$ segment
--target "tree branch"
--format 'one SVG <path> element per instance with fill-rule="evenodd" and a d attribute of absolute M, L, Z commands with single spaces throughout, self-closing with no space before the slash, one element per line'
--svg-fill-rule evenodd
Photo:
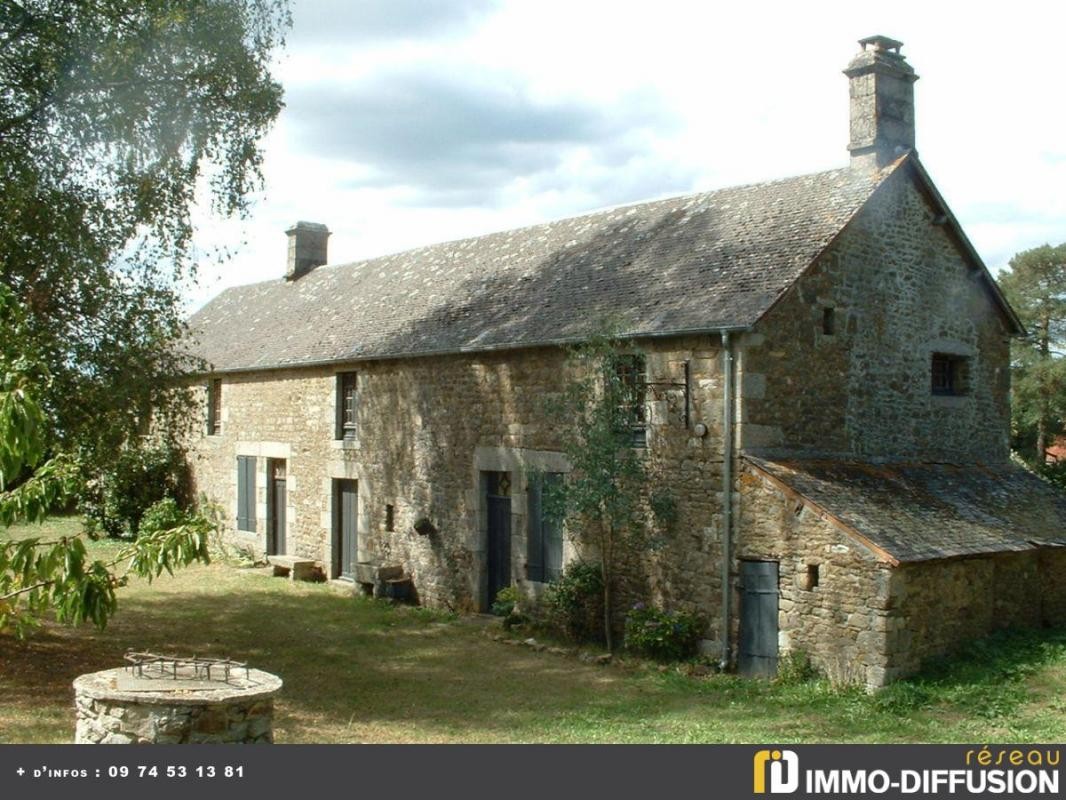
<path fill-rule="evenodd" d="M 47 587 L 55 583 L 57 579 L 52 579 L 47 581 L 43 581 L 23 588 L 4 595 L 0 595 L 0 602 L 8 600 L 37 589 Z"/>

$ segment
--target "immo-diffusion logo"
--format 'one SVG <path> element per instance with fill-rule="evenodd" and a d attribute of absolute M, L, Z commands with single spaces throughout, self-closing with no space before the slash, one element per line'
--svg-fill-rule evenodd
<path fill-rule="evenodd" d="M 758 750 L 754 756 L 754 793 L 758 794 L 767 793 L 767 773 L 769 773 L 769 793 L 793 793 L 799 788 L 799 762 L 797 754 L 790 750 Z"/>
<path fill-rule="evenodd" d="M 936 767 L 919 766 L 906 768 L 884 763 L 907 755 L 898 751 L 886 752 L 879 768 L 811 768 L 801 770 L 797 753 L 786 749 L 761 749 L 754 754 L 753 790 L 755 794 L 787 794 L 797 792 L 802 785 L 805 795 L 847 796 L 894 793 L 906 795 L 970 795 L 1059 794 L 1059 768 L 1061 753 L 1059 748 L 1000 748 L 995 750 L 986 745 L 979 750 L 967 750 L 963 762 Z"/>

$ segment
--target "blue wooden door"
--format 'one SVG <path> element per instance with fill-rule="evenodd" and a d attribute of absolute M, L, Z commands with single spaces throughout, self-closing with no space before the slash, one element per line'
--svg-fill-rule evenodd
<path fill-rule="evenodd" d="M 777 561 L 741 561 L 740 640 L 739 644 L 738 669 L 742 675 L 768 677 L 776 676 L 778 655 L 779 571 Z"/>

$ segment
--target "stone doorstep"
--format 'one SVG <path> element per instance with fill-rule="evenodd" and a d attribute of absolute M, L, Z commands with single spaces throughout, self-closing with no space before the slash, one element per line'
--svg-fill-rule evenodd
<path fill-rule="evenodd" d="M 298 580 L 309 581 L 314 580 L 319 570 L 318 562 L 310 559 L 302 559 L 291 556 L 277 555 L 271 555 L 266 557 L 268 562 L 274 569 L 274 577 L 288 577 L 294 581 Z"/>

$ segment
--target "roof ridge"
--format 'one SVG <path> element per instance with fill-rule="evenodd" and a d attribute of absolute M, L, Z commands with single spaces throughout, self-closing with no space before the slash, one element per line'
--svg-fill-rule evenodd
<path fill-rule="evenodd" d="M 850 165 L 832 169 L 767 180 L 724 186 L 719 188 L 686 193 L 647 200 L 642 200 L 602 207 L 572 215 L 547 220 L 454 239 L 446 239 L 354 260 L 329 263 L 316 267 L 310 274 L 325 270 L 359 267 L 379 260 L 414 254 L 429 249 L 482 240 L 495 236 L 520 233 L 563 223 L 587 220 L 626 209 L 648 207 L 658 204 L 710 196 L 726 192 L 764 188 L 796 181 L 826 176 L 835 173 L 850 173 L 853 169 Z M 239 288 L 247 288 L 279 283 L 299 283 L 280 277 L 227 287 L 223 292 Z M 889 174 L 898 165 L 898 161 L 878 171 L 881 175 L 877 183 Z"/>
<path fill-rule="evenodd" d="M 619 206 L 523 227 L 433 244 L 368 259 L 321 267 L 293 282 L 279 278 L 227 289 L 189 318 L 190 325 L 203 333 L 197 352 L 221 371 L 375 358 L 479 351 L 581 339 L 595 319 L 609 313 L 625 319 L 626 336 L 653 336 L 743 327 L 753 324 L 898 167 L 900 161 L 880 170 L 841 168 Z"/>

